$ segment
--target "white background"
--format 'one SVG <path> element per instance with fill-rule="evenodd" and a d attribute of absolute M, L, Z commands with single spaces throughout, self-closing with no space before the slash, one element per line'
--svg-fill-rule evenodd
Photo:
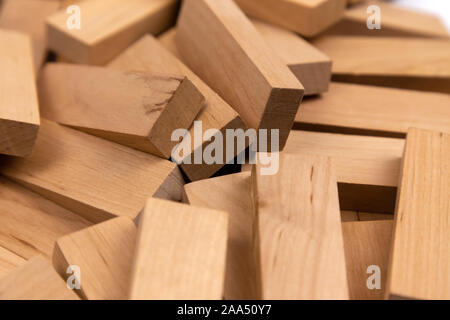
<path fill-rule="evenodd" d="M 414 8 L 418 8 L 416 9 L 429 12 L 440 16 L 442 21 L 444 22 L 450 32 L 450 0 L 396 0 L 392 2 L 405 7 Z"/>

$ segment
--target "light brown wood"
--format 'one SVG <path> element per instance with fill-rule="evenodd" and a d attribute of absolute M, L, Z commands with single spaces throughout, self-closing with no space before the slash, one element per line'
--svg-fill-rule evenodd
<path fill-rule="evenodd" d="M 46 57 L 47 52 L 46 47 L 45 20 L 47 17 L 57 11 L 59 7 L 59 3 L 55 1 L 35 0 L 3 0 L 0 12 L 0 28 L 5 29 L 9 29 L 23 32 L 29 35 L 32 40 L 33 54 L 33 58 L 35 74 L 37 74 Z"/>
<path fill-rule="evenodd" d="M 393 221 L 358 221 L 356 222 L 349 222 L 343 223 L 342 227 L 345 249 L 347 272 L 348 281 L 349 285 L 350 299 L 355 300 L 379 300 L 384 298 L 389 250 L 391 242 L 392 229 L 393 225 Z M 375 288 L 371 289 L 367 286 L 367 281 L 372 282 L 369 278 L 373 275 L 378 276 L 374 271 L 368 268 L 372 266 L 379 267 L 380 275 L 380 289 Z"/>
<path fill-rule="evenodd" d="M 296 32 L 302 35 L 310 37 L 316 35 L 335 23 L 342 17 L 345 9 L 347 0 L 257 0 L 236 0 L 237 4 L 249 15 Z"/>
<path fill-rule="evenodd" d="M 7 275 L 8 273 L 17 267 L 25 263 L 26 261 L 25 259 L 10 251 L 0 246 L 0 279 Z"/>
<path fill-rule="evenodd" d="M 66 22 L 70 16 L 64 9 L 53 15 L 47 20 L 48 46 L 57 53 L 62 55 L 70 60 L 78 63 L 100 65 L 104 64 L 113 58 L 135 41 L 148 32 L 157 34 L 167 29 L 174 24 L 178 5 L 178 0 L 98 0 L 94 1 L 83 1 L 78 3 L 82 16 L 80 29 L 69 29 Z"/>
<path fill-rule="evenodd" d="M 160 157 L 170 159 L 172 150 L 179 141 L 171 141 L 171 133 L 177 129 L 189 129 L 203 105 L 204 98 L 189 79 L 170 75 L 135 71 L 121 72 L 99 67 L 80 66 L 67 64 L 47 64 L 42 73 L 39 89 L 42 116 L 57 122 Z"/>
<path fill-rule="evenodd" d="M 251 193 L 251 178 L 249 172 L 243 172 L 199 181 L 185 185 L 185 191 L 186 199 L 191 205 L 226 211 L 229 215 L 228 241 L 224 298 L 227 300 L 257 299 L 256 277 L 255 276 L 256 268 L 254 259 L 253 240 L 253 219 Z"/>
<path fill-rule="evenodd" d="M 135 70 L 150 72 L 166 72 L 181 77 L 188 77 L 204 96 L 206 100 L 206 104 L 197 117 L 195 121 L 201 121 L 202 127 L 202 136 L 207 130 L 214 129 L 219 130 L 225 137 L 226 129 L 234 129 L 245 128 L 245 126 L 237 113 L 217 94 L 211 89 L 197 76 L 186 66 L 159 43 L 156 39 L 147 34 L 107 65 L 115 69 L 124 71 Z M 211 176 L 221 168 L 225 164 L 194 164 L 194 156 L 196 150 L 205 149 L 210 143 L 210 141 L 197 143 L 196 139 L 192 138 L 189 147 L 187 139 L 183 140 L 183 143 L 187 143 L 186 149 L 191 150 L 184 157 L 183 162 L 180 167 L 192 181 L 207 178 Z M 227 143 L 224 143 L 224 159 L 223 163 L 229 163 L 234 157 L 245 149 L 245 146 L 240 148 L 236 148 L 230 158 L 226 156 Z M 194 129 L 192 126 L 189 131 L 191 138 L 195 136 Z M 190 164 L 185 160 L 190 160 Z"/>
<path fill-rule="evenodd" d="M 21 266 L 15 269 L 6 276 L 0 279 L 0 300 L 79 300 L 79 298 L 73 290 L 67 288 L 66 284 L 59 276 L 48 261 L 41 256 L 37 256 Z"/>
<path fill-rule="evenodd" d="M 8 177 L 41 194 L 93 222 L 99 222 L 118 216 L 136 217 L 144 205 L 148 197 L 154 195 L 160 197 L 180 200 L 183 182 L 179 171 L 175 164 L 163 159 L 138 151 L 68 128 L 59 125 L 45 119 L 42 123 L 34 154 L 28 159 L 5 159 L 0 167 L 0 171 Z"/>
<path fill-rule="evenodd" d="M 126 217 L 119 217 L 93 226 L 65 236 L 57 240 L 53 258 L 53 263 L 57 271 L 64 279 L 68 279 L 67 268 L 71 265 L 79 266 L 81 275 L 79 281 L 81 288 L 79 291 L 80 296 L 86 299 L 93 300 L 127 299 L 130 282 L 131 267 L 136 238 L 136 227 L 133 221 Z"/>
<path fill-rule="evenodd" d="M 412 127 L 419 127 L 427 129 L 450 132 L 450 96 L 446 94 L 387 88 L 333 82 L 330 86 L 330 91 L 319 97 L 304 100 L 296 116 L 295 125 L 296 129 L 318 130 L 327 132 L 356 134 L 404 138 L 408 129 Z"/>
<path fill-rule="evenodd" d="M 322 36 L 312 43 L 330 57 L 333 62 L 332 72 L 334 81 L 356 83 L 416 90 L 450 93 L 450 43 L 448 39 L 435 39 L 413 38 L 357 36 L 353 37 L 339 36 Z"/>
<path fill-rule="evenodd" d="M 130 299 L 221 299 L 223 294 L 223 287 L 225 271 L 228 216 L 225 212 L 191 206 L 153 198 L 148 201 L 140 219 L 138 231 L 135 258 L 132 270 L 132 279 L 130 295 Z"/>
<path fill-rule="evenodd" d="M 343 222 L 356 221 L 360 220 L 358 218 L 358 212 L 355 211 L 341 210 L 341 221 Z"/>
<path fill-rule="evenodd" d="M 423 299 L 450 299 L 450 283 L 449 279 L 450 261 L 450 227 L 449 223 L 450 207 L 450 135 L 438 132 L 419 129 L 410 129 L 408 133 L 403 162 L 400 185 L 395 216 L 393 240 L 389 265 L 388 285 L 386 295 L 390 299 L 402 298 Z"/>
<path fill-rule="evenodd" d="M 348 299 L 348 289 L 337 185 L 330 158 L 318 156 L 281 154 L 278 173 L 274 175 L 261 175 L 261 164 L 254 165 L 252 173 L 252 183 L 254 208 L 257 221 L 255 232 L 261 298 L 266 299 Z"/>
<path fill-rule="evenodd" d="M 178 49 L 189 66 L 239 113 L 247 127 L 255 129 L 267 129 L 269 134 L 267 150 L 261 151 L 272 151 L 271 137 L 272 129 L 279 129 L 279 148 L 273 147 L 273 151 L 282 150 L 284 146 L 303 95 L 304 88 L 277 54 L 265 41 L 260 34 L 232 0 L 217 1 L 213 0 L 185 0 L 183 4 L 177 25 L 176 41 Z"/>
<path fill-rule="evenodd" d="M 393 220 L 394 215 L 385 213 L 378 213 L 362 212 L 354 211 L 342 210 L 341 213 L 342 222 L 359 221 L 368 221 L 389 220 Z"/>
<path fill-rule="evenodd" d="M 31 42 L 29 36 L 19 32 L 0 30 L 0 42 L 2 46 L 0 53 L 0 137 L 0 153 L 16 156 L 29 156 L 33 149 L 40 123 L 39 118 L 39 110 L 33 66 Z"/>

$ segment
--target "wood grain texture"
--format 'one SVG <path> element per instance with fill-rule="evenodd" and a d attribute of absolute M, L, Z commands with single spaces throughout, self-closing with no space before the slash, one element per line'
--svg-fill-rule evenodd
<path fill-rule="evenodd" d="M 450 261 L 450 221 L 450 135 L 434 131 L 419 129 L 410 129 L 408 132 L 395 217 L 393 240 L 390 257 L 388 283 L 386 297 L 393 299 L 397 298 L 424 299 L 450 299 L 450 283 L 449 279 Z"/>
<path fill-rule="evenodd" d="M 281 154 L 278 173 L 274 175 L 262 175 L 260 163 L 255 165 L 252 172 L 253 205 L 256 218 L 255 242 L 259 272 L 261 298 L 266 299 L 348 299 L 348 289 L 337 185 L 330 158 L 318 156 Z"/>
<path fill-rule="evenodd" d="M 59 7 L 59 3 L 55 1 L 35 0 L 3 0 L 0 13 L 0 28 L 5 29 L 9 29 L 23 32 L 29 35 L 32 40 L 33 58 L 35 74 L 37 74 L 46 57 L 47 52 L 46 47 L 45 18 L 57 11 Z"/>
<path fill-rule="evenodd" d="M 43 120 L 33 156 L 27 159 L 5 159 L 0 168 L 1 172 L 8 177 L 41 194 L 93 222 L 99 222 L 118 216 L 126 216 L 134 219 L 145 204 L 147 197 L 153 195 L 161 197 L 181 200 L 181 193 L 183 182 L 176 165 L 166 160 L 101 139 L 69 128 L 64 127 L 47 120 Z"/>
<path fill-rule="evenodd" d="M 119 217 L 93 226 L 65 236 L 57 240 L 53 257 L 53 264 L 60 275 L 65 279 L 70 276 L 65 272 L 70 265 L 75 265 L 80 268 L 81 274 L 79 295 L 85 299 L 94 300 L 127 299 L 130 282 L 131 267 L 137 232 L 134 222 L 130 219 L 126 217 Z"/>
<path fill-rule="evenodd" d="M 132 268 L 132 279 L 130 295 L 130 299 L 221 299 L 223 295 L 223 287 L 225 272 L 228 217 L 225 212 L 191 206 L 153 198 L 148 200 L 139 223 L 134 264 Z"/>
<path fill-rule="evenodd" d="M 2 49 L 0 52 L 0 68 L 1 72 L 0 79 L 0 153 L 5 154 L 24 157 L 30 155 L 33 149 L 40 123 L 39 118 L 39 110 L 33 66 L 31 42 L 29 36 L 19 32 L 0 30 L 0 43 L 2 43 Z"/>
<path fill-rule="evenodd" d="M 332 82 L 329 92 L 319 97 L 304 100 L 297 114 L 294 127 L 298 129 L 316 130 L 337 133 L 344 133 L 402 138 L 406 137 L 407 130 L 411 127 L 420 127 L 426 129 L 450 132 L 450 96 L 446 94 L 387 88 Z"/>
<path fill-rule="evenodd" d="M 275 129 L 279 129 L 279 148 L 273 147 L 277 151 L 283 149 L 304 92 L 304 88 L 281 59 L 266 42 L 247 18 L 232 0 L 217 1 L 213 0 L 185 0 L 183 4 L 177 26 L 176 40 L 178 48 L 188 65 L 237 111 L 247 126 L 256 129 Z M 272 146 L 269 142 L 268 149 L 262 151 L 270 151 Z"/>
<path fill-rule="evenodd" d="M 249 15 L 296 32 L 304 36 L 310 37 L 316 35 L 335 23 L 342 17 L 345 9 L 347 0 L 257 0 L 235 0 L 241 9 Z"/>
<path fill-rule="evenodd" d="M 244 172 L 198 181 L 185 185 L 184 189 L 186 197 L 186 201 L 193 206 L 210 208 L 228 212 L 229 216 L 228 244 L 227 253 L 227 260 L 224 298 L 227 300 L 255 299 L 258 297 L 256 285 L 256 279 L 255 275 L 256 269 L 254 258 L 253 241 L 253 218 L 251 194 L 251 177 L 249 172 Z"/>
<path fill-rule="evenodd" d="M 26 261 L 25 259 L 10 251 L 0 246 L 0 279 L 7 275 L 9 272 L 25 263 Z"/>
<path fill-rule="evenodd" d="M 342 222 L 357 221 L 370 221 L 389 220 L 393 220 L 394 215 L 390 214 L 382 213 L 378 213 L 364 212 L 354 211 L 342 210 L 341 213 Z"/>
<path fill-rule="evenodd" d="M 205 105 L 195 120 L 202 122 L 202 135 L 206 134 L 208 130 L 214 129 L 219 130 L 225 137 L 226 129 L 234 129 L 245 128 L 245 126 L 237 113 L 216 93 L 209 87 L 185 65 L 172 54 L 158 41 L 150 35 L 146 35 L 107 65 L 115 70 L 129 71 L 135 70 L 159 73 L 163 72 L 172 74 L 178 77 L 188 77 L 205 97 Z M 209 141 L 205 142 L 185 139 L 182 144 L 188 151 L 184 156 L 183 162 L 180 166 L 190 180 L 199 180 L 207 178 L 211 176 L 221 168 L 224 164 L 194 164 L 194 157 L 196 150 L 205 149 L 210 143 Z M 245 149 L 245 146 L 240 148 L 236 148 L 229 159 L 226 155 L 227 144 L 224 143 L 223 153 L 224 157 L 223 163 L 227 163 L 235 158 L 234 157 Z M 196 135 L 193 126 L 189 131 L 192 138 Z M 191 164 L 187 163 L 188 159 Z"/>
<path fill-rule="evenodd" d="M 448 39 L 436 39 L 358 36 L 352 37 L 340 36 L 322 36 L 312 43 L 330 57 L 333 62 L 332 72 L 334 81 L 356 83 L 434 92 L 450 93 L 450 43 Z"/>
<path fill-rule="evenodd" d="M 392 233 L 393 221 L 358 221 L 356 222 L 347 222 L 342 224 L 342 229 L 344 241 L 348 281 L 349 285 L 350 299 L 355 300 L 380 300 L 384 298 L 384 294 L 386 287 L 386 280 L 388 259 Z M 380 277 L 381 289 L 369 289 L 367 285 L 367 279 L 374 273 L 371 271 L 367 272 L 369 266 L 378 266 L 381 272 Z"/>
<path fill-rule="evenodd" d="M 146 33 L 158 34 L 174 24 L 178 6 L 178 0 L 98 0 L 94 1 L 84 1 L 77 4 L 80 8 L 82 15 L 81 29 L 70 29 L 65 25 L 69 16 L 64 9 L 53 15 L 47 20 L 48 46 L 57 53 L 62 55 L 70 60 L 78 63 L 100 65 L 105 64 Z"/>
<path fill-rule="evenodd" d="M 104 68 L 72 65 L 68 64 L 47 64 L 42 74 L 39 89 L 42 115 L 46 118 L 57 122 L 160 157 L 169 159 L 177 141 L 171 141 L 171 133 L 177 129 L 189 129 L 203 105 L 204 98 L 189 79 L 170 75 L 135 71 L 121 72 Z"/>
<path fill-rule="evenodd" d="M 37 256 L 21 266 L 15 269 L 6 276 L 0 279 L 0 300 L 80 300 L 74 291 L 67 288 L 66 284 L 53 268 L 48 260 L 41 256 Z"/>

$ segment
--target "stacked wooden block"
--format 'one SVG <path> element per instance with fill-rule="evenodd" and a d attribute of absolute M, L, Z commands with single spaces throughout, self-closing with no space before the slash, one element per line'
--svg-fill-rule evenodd
<path fill-rule="evenodd" d="M 450 299 L 450 36 L 436 17 L 376 1 L 319 0 L 96 0 L 72 1 L 45 0 L 2 0 L 0 14 L 0 299 L 429 299 Z M 236 165 L 228 164 L 248 154 L 250 141 L 243 144 L 224 142 L 215 152 L 216 163 L 205 161 L 202 153 L 229 130 L 279 130 L 279 146 L 259 147 L 257 157 L 278 156 L 277 170 L 266 176 L 263 163 Z M 368 5 L 378 5 L 383 16 L 381 29 L 366 29 Z M 69 28 L 67 20 L 79 10 L 80 28 Z M 176 146 L 184 150 L 177 163 L 173 158 Z M 174 139 L 176 130 L 186 132 Z"/>

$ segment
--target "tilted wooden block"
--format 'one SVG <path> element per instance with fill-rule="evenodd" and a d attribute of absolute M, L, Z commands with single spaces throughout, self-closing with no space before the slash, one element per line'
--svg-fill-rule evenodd
<path fill-rule="evenodd" d="M 36 256 L 21 266 L 15 269 L 6 276 L 0 279 L 0 300 L 80 300 L 75 292 L 68 288 L 66 284 L 53 268 L 48 260 L 40 256 Z"/>
<path fill-rule="evenodd" d="M 226 129 L 234 129 L 245 128 L 245 126 L 237 113 L 216 93 L 211 89 L 197 76 L 187 67 L 160 44 L 156 39 L 147 34 L 107 65 L 115 69 L 124 71 L 135 70 L 158 73 L 163 72 L 173 74 L 179 77 L 188 77 L 206 99 L 205 105 L 195 120 L 201 122 L 202 126 L 201 134 L 205 135 L 208 130 L 214 129 L 219 130 L 225 137 Z M 184 155 L 183 163 L 180 166 L 182 169 L 191 180 L 198 180 L 207 178 L 211 176 L 238 154 L 244 150 L 246 146 L 240 148 L 236 148 L 230 158 L 226 157 L 227 144 L 224 142 L 223 149 L 224 160 L 222 164 L 207 164 L 203 162 L 200 164 L 194 164 L 194 156 L 198 150 L 205 149 L 211 142 L 197 141 L 194 127 L 190 128 L 189 133 L 191 137 L 190 142 L 186 139 L 182 141 L 191 145 L 186 147 L 191 151 Z M 186 159 L 190 159 L 190 164 L 184 161 Z"/>
<path fill-rule="evenodd" d="M 252 170 L 254 213 L 257 220 L 255 234 L 257 253 L 257 261 L 259 270 L 261 299 L 348 299 L 348 289 L 337 185 L 330 159 L 325 157 L 281 154 L 278 173 L 274 175 L 261 175 L 261 164 L 255 165 Z"/>
<path fill-rule="evenodd" d="M 450 93 L 450 41 L 446 39 L 435 39 L 361 36 L 348 37 L 344 36 L 322 36 L 312 43 L 330 57 L 333 62 L 332 72 L 334 81 L 356 83 L 416 90 Z"/>
<path fill-rule="evenodd" d="M 199 181 L 188 184 L 184 186 L 186 201 L 192 205 L 225 211 L 229 213 L 229 227 L 224 298 L 228 300 L 253 300 L 258 298 L 256 283 L 256 268 L 254 259 L 253 236 L 253 219 L 251 195 L 251 180 L 250 173 L 244 172 Z"/>
<path fill-rule="evenodd" d="M 425 92 L 349 84 L 333 82 L 330 86 L 330 91 L 319 97 L 303 101 L 296 117 L 295 124 L 296 129 L 333 132 L 404 138 L 408 129 L 414 126 L 433 130 L 450 131 L 450 96 L 446 94 Z"/>
<path fill-rule="evenodd" d="M 67 28 L 67 20 L 71 17 L 64 9 L 53 15 L 47 20 L 48 46 L 57 53 L 62 55 L 70 60 L 78 63 L 100 65 L 108 62 L 140 37 L 148 32 L 158 34 L 174 24 L 179 0 L 95 0 L 97 1 L 83 1 L 78 4 L 81 14 L 81 28 Z"/>
<path fill-rule="evenodd" d="M 279 150 L 283 149 L 304 92 L 303 87 L 278 55 L 268 45 L 260 34 L 232 0 L 217 1 L 213 0 L 185 0 L 183 4 L 177 26 L 176 40 L 178 48 L 188 65 L 237 111 L 247 126 L 256 129 L 266 129 L 271 133 L 271 129 L 279 129 Z M 267 151 L 271 150 L 273 145 L 269 144 Z M 270 134 L 267 141 L 271 142 Z"/>
<path fill-rule="evenodd" d="M 68 267 L 75 264 L 79 269 L 81 276 L 78 280 L 81 287 L 79 294 L 84 298 L 89 300 L 124 299 L 128 297 L 132 259 L 136 240 L 136 227 L 133 221 L 126 217 L 119 217 L 93 226 L 65 236 L 57 240 L 53 258 L 54 267 L 65 280 L 72 274 L 67 274 Z"/>
<path fill-rule="evenodd" d="M 136 71 L 120 72 L 105 68 L 73 65 L 67 64 L 48 64 L 43 71 L 39 87 L 41 110 L 43 117 L 57 122 L 160 157 L 168 159 L 171 155 L 172 150 L 178 142 L 171 140 L 171 133 L 177 129 L 189 129 L 203 105 L 204 98 L 189 79 L 166 74 L 152 73 Z"/>
<path fill-rule="evenodd" d="M 389 265 L 388 283 L 386 297 L 393 299 L 450 299 L 450 283 L 449 279 L 450 261 L 450 226 L 449 222 L 450 212 L 450 134 L 420 129 L 409 129 L 407 137 L 395 217 L 393 240 Z"/>
<path fill-rule="evenodd" d="M 321 32 L 339 20 L 343 15 L 346 5 L 347 0 L 320 0 L 316 1 L 306 0 L 235 0 L 241 9 L 249 15 L 296 32 L 305 36 L 314 36 Z"/>
<path fill-rule="evenodd" d="M 33 67 L 31 42 L 29 36 L 18 32 L 0 30 L 0 42 L 2 46 L 0 53 L 0 68 L 1 72 L 0 85 L 0 153 L 16 156 L 29 156 L 33 149 L 40 123 L 39 118 L 39 109 Z"/>
<path fill-rule="evenodd" d="M 132 299 L 222 299 L 225 273 L 228 217 L 225 212 L 191 206 L 154 198 L 148 200 L 139 222 L 134 264 L 133 263 L 130 297 Z"/>
<path fill-rule="evenodd" d="M 152 195 L 177 200 L 181 199 L 183 180 L 179 171 L 175 164 L 163 159 L 126 147 L 44 120 L 42 123 L 34 154 L 28 159 L 13 159 L 5 160 L 0 167 L 1 173 L 84 217 L 93 222 L 100 222 L 118 216 L 136 217 L 144 205 L 147 198 Z"/>
<path fill-rule="evenodd" d="M 22 257 L 12 252 L 11 251 L 0 246 L 0 279 L 7 275 L 9 272 L 27 262 L 26 261 L 23 257 Z"/>

